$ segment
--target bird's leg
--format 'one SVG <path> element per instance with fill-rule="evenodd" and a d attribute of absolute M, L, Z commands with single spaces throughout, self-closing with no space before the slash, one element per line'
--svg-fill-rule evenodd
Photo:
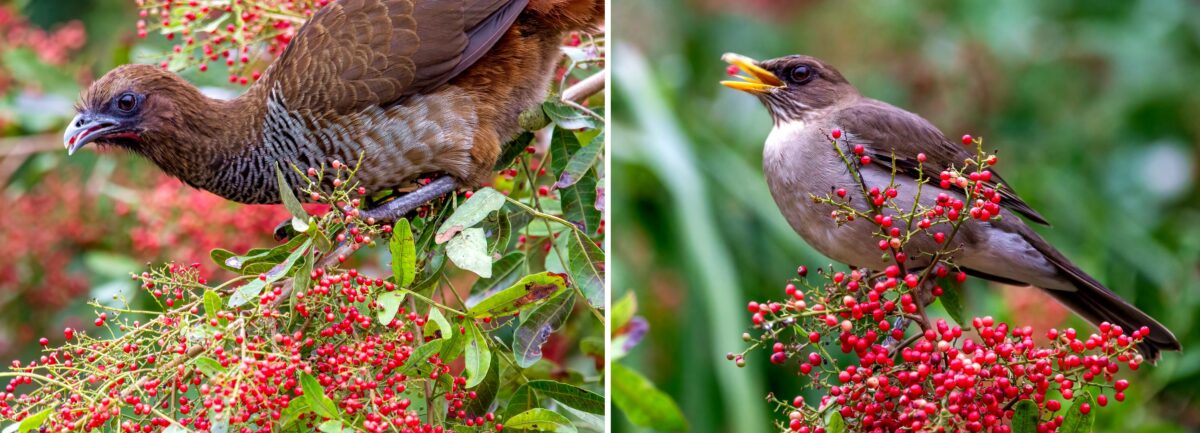
<path fill-rule="evenodd" d="M 364 210 L 360 213 L 360 217 L 365 220 L 373 219 L 380 223 L 389 223 L 397 220 L 413 210 L 428 202 L 453 191 L 458 187 L 458 182 L 453 176 L 442 176 L 428 184 L 375 208 Z"/>

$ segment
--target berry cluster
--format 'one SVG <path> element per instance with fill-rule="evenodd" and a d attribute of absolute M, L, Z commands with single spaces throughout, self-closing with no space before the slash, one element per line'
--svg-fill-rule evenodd
<path fill-rule="evenodd" d="M 202 431 L 225 431 L 236 425 L 244 431 L 270 431 L 293 424 L 307 431 L 327 427 L 329 423 L 352 423 L 364 431 L 441 432 L 456 427 L 502 429 L 495 414 L 476 402 L 477 392 L 468 388 L 464 369 L 451 363 L 462 351 L 422 351 L 420 347 L 482 325 L 451 308 L 405 289 L 412 302 L 400 306 L 401 288 L 391 279 L 369 277 L 357 270 L 303 264 L 324 255 L 344 262 L 349 251 L 368 246 L 391 230 L 358 219 L 361 191 L 351 180 L 356 170 L 336 162 L 332 170 L 314 169 L 307 188 L 330 202 L 337 211 L 314 217 L 312 229 L 301 246 L 286 244 L 258 256 L 239 256 L 224 260 L 225 268 L 243 275 L 214 287 L 201 275 L 201 265 L 173 265 L 132 276 L 152 299 L 153 308 L 138 307 L 123 299 L 91 304 L 97 309 L 93 330 L 65 328 L 65 345 L 50 348 L 48 339 L 42 337 L 43 355 L 30 362 L 13 361 L 0 397 L 0 418 L 20 422 L 35 418 L 48 432 L 119 428 L 123 432 L 156 432 L 180 427 Z M 273 254 L 292 255 L 296 260 L 262 266 L 254 261 Z M 318 193 L 315 187 L 327 174 L 340 187 Z M 316 241 L 322 231 L 338 232 L 330 240 Z M 328 252 L 311 244 L 326 244 Z M 278 278 L 290 272 L 295 278 Z"/>
<path fill-rule="evenodd" d="M 952 261 L 964 245 L 953 241 L 961 226 L 1000 217 L 999 203 L 1004 186 L 994 183 L 989 168 L 997 162 L 995 155 L 984 153 L 981 140 L 964 136 L 964 145 L 976 147 L 976 157 L 960 168 L 949 167 L 934 179 L 921 178 L 919 186 L 931 182 L 959 194 L 938 193 L 932 205 L 899 206 L 895 176 L 889 185 L 861 185 L 862 206 L 851 205 L 854 194 L 841 188 L 814 200 L 833 206 L 832 218 L 842 224 L 865 221 L 877 227 L 878 248 L 884 255 L 883 270 L 820 268 L 815 279 L 804 265 L 784 288 L 784 300 L 748 303 L 753 329 L 742 336 L 751 346 L 739 354 L 729 353 L 726 358 L 744 367 L 747 354 L 757 348 L 769 349 L 771 363 L 794 366 L 796 373 L 808 377 L 811 389 L 825 391 L 816 399 L 799 396 L 790 401 L 769 397 L 789 419 L 777 425 L 783 431 L 800 433 L 922 431 L 1052 432 L 1067 424 L 1077 425 L 1096 406 L 1123 401 L 1128 382 L 1114 378 L 1123 366 L 1135 371 L 1144 361 L 1136 346 L 1150 333 L 1148 329 L 1127 330 L 1104 322 L 1097 333 L 1085 336 L 1072 329 L 1047 331 L 1045 344 L 1036 343 L 1032 326 L 1013 326 L 985 317 L 964 321 L 957 287 L 968 278 Z M 872 160 L 861 146 L 846 146 L 836 129 L 828 136 L 852 174 Z M 940 249 L 922 254 L 930 259 L 917 268 L 909 258 L 909 242 L 932 240 Z M 938 299 L 959 325 L 942 320 L 929 321 L 923 309 Z M 1032 420 L 1019 429 L 1015 418 Z M 920 154 L 916 160 L 922 170 L 926 159 Z M 914 333 L 907 328 L 914 321 L 920 328 Z"/>
<path fill-rule="evenodd" d="M 328 4 L 331 0 L 243 0 L 221 1 L 175 0 L 136 0 L 140 10 L 137 31 L 138 37 L 147 38 L 152 33 L 160 33 L 175 44 L 169 57 L 160 64 L 165 69 L 177 70 L 195 66 L 202 72 L 208 71 L 210 64 L 223 64 L 229 69 L 229 82 L 246 85 L 261 77 L 262 65 L 281 53 L 307 19 L 320 8 Z"/>

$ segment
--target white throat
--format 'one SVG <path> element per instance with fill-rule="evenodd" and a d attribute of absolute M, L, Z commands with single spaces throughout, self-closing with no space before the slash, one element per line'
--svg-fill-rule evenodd
<path fill-rule="evenodd" d="M 788 143 L 793 142 L 803 136 L 809 127 L 809 122 L 802 119 L 793 119 L 774 126 L 766 141 L 764 149 L 764 155 L 770 155 L 777 154 L 783 151 L 788 147 Z"/>

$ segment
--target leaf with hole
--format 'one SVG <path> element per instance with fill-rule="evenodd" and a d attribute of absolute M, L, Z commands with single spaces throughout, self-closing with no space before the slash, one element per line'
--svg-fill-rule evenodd
<path fill-rule="evenodd" d="M 565 322 L 575 304 L 575 297 L 569 292 L 563 292 L 534 309 L 527 316 L 522 318 L 514 333 L 513 340 L 513 354 L 518 366 L 526 368 L 542 358 L 542 347 L 547 341 L 552 333 L 560 328 Z"/>
<path fill-rule="evenodd" d="M 516 415 L 508 419 L 504 425 L 506 429 L 523 429 L 539 431 L 547 431 L 561 433 L 576 433 L 577 430 L 570 420 L 558 413 L 544 408 L 534 408 Z"/>
<path fill-rule="evenodd" d="M 447 243 L 446 252 L 451 261 L 460 268 L 474 273 L 483 278 L 489 278 L 492 274 L 492 256 L 488 254 L 484 232 L 482 228 L 468 228 Z"/>
<path fill-rule="evenodd" d="M 405 293 L 393 291 L 380 294 L 376 299 L 376 303 L 380 306 L 380 310 L 377 314 L 377 318 L 382 325 L 386 326 L 391 324 L 398 312 L 405 298 Z"/>
<path fill-rule="evenodd" d="M 526 276 L 510 287 L 494 294 L 468 309 L 467 315 L 472 318 L 496 317 L 515 313 L 527 308 L 531 308 L 567 289 L 566 275 L 545 272 Z"/>
<path fill-rule="evenodd" d="M 438 229 L 435 238 L 435 243 L 440 244 L 450 241 L 456 234 L 481 222 L 490 214 L 500 209 L 505 203 L 504 195 L 492 188 L 480 188 L 469 199 L 457 208 L 454 212 Z"/>

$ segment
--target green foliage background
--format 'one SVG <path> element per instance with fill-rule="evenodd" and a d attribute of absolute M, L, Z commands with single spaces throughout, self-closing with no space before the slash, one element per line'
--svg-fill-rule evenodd
<path fill-rule="evenodd" d="M 1132 376 L 1127 402 L 1099 411 L 1096 431 L 1176 432 L 1199 431 L 1200 337 L 1194 328 L 1200 300 L 1197 259 L 1200 254 L 1200 193 L 1195 184 L 1200 125 L 1200 5 L 1184 0 L 1113 2 L 939 0 L 931 2 L 871 1 L 753 1 L 669 0 L 641 2 L 617 0 L 613 9 L 614 58 L 613 237 L 614 300 L 633 289 L 652 328 L 648 337 L 621 362 L 644 373 L 679 402 L 694 432 L 768 431 L 773 415 L 763 398 L 769 391 L 788 398 L 800 390 L 800 380 L 786 369 L 771 368 L 764 355 L 751 358 L 743 370 L 724 360 L 725 352 L 741 350 L 740 333 L 750 324 L 745 301 L 781 297 L 783 284 L 799 264 L 817 266 L 829 262 L 805 245 L 780 216 L 761 177 L 761 144 L 771 128 L 767 113 L 754 98 L 716 85 L 725 76 L 721 53 L 732 51 L 762 59 L 797 53 L 814 55 L 835 64 L 863 93 L 922 114 L 952 136 L 969 133 L 985 137 L 988 149 L 1001 149 L 1001 170 L 1023 197 L 1055 225 L 1037 229 L 1083 268 L 1173 329 L 1187 352 L 1167 354 L 1157 367 L 1143 368 Z M 967 293 L 968 313 L 1012 320 L 1013 314 L 995 288 L 975 281 Z M 613 431 L 640 431 L 618 412 Z M 1067 324 L 1086 330 L 1088 325 L 1072 317 Z"/>

